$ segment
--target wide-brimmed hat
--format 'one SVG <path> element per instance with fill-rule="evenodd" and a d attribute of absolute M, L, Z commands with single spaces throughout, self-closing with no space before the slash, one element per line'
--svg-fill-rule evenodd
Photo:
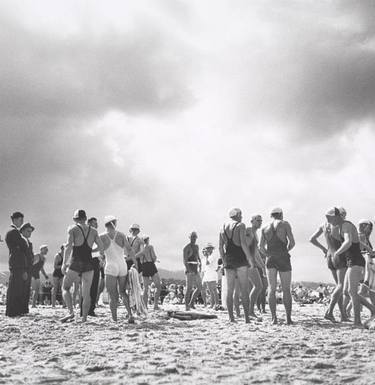
<path fill-rule="evenodd" d="M 105 225 L 111 222 L 116 221 L 117 221 L 117 218 L 115 216 L 111 215 L 108 215 L 104 217 L 104 225 Z"/>
<path fill-rule="evenodd" d="M 213 243 L 207 243 L 207 246 L 206 244 L 205 249 L 214 249 L 215 247 L 211 244 Z"/>

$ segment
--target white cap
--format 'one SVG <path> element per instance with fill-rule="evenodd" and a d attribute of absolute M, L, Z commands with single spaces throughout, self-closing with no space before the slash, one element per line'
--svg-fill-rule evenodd
<path fill-rule="evenodd" d="M 283 212 L 283 210 L 281 208 L 277 207 L 276 207 L 271 210 L 271 214 L 282 214 Z"/>
<path fill-rule="evenodd" d="M 140 226 L 137 224 L 132 224 L 130 228 L 131 229 L 136 229 L 140 230 Z"/>
<path fill-rule="evenodd" d="M 117 218 L 114 216 L 112 215 L 108 215 L 104 217 L 104 224 L 111 223 L 109 222 L 117 221 Z"/>
<path fill-rule="evenodd" d="M 43 248 L 48 248 L 48 245 L 44 244 L 40 246 L 40 250 L 45 249 Z"/>
<path fill-rule="evenodd" d="M 362 219 L 358 222 L 360 224 L 358 225 L 365 224 L 371 225 L 372 223 L 370 220 Z"/>
<path fill-rule="evenodd" d="M 340 212 L 338 208 L 334 207 L 326 211 L 325 215 L 328 216 L 336 216 L 340 215 Z"/>
<path fill-rule="evenodd" d="M 259 214 L 255 214 L 251 216 L 251 221 L 256 220 L 262 220 L 262 216 Z"/>
<path fill-rule="evenodd" d="M 210 248 L 214 249 L 215 247 L 211 244 L 213 243 L 207 243 L 207 246 L 206 244 L 205 249 L 209 249 Z"/>
<path fill-rule="evenodd" d="M 240 209 L 238 208 L 234 208 L 230 210 L 229 215 L 230 218 L 236 217 L 238 215 L 242 213 Z"/>

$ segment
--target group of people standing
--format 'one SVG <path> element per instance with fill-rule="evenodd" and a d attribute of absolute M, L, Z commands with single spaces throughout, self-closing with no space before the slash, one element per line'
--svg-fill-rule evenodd
<path fill-rule="evenodd" d="M 375 316 L 375 284 L 374 265 L 373 260 L 375 256 L 370 240 L 370 236 L 373 228 L 373 223 L 369 220 L 364 219 L 359 222 L 358 232 L 356 225 L 346 219 L 347 214 L 345 209 L 334 207 L 327 211 L 325 215 L 327 221 L 322 224 L 312 236 L 310 242 L 322 251 L 327 261 L 327 265 L 331 272 L 336 284 L 325 318 L 333 322 L 336 322 L 333 312 L 336 305 L 338 306 L 341 318 L 341 322 L 348 322 L 350 308 L 353 309 L 355 325 L 361 325 L 361 305 L 367 308 L 371 312 L 371 317 Z M 326 247 L 318 240 L 321 235 L 325 237 Z M 370 301 L 366 300 L 365 296 L 369 297 Z"/>
<path fill-rule="evenodd" d="M 235 322 L 233 309 L 235 305 L 238 316 L 240 299 L 244 310 L 245 322 L 249 323 L 251 319 L 259 319 L 254 310 L 256 305 L 264 311 L 265 303 L 265 296 L 268 286 L 268 300 L 273 324 L 277 324 L 276 303 L 277 276 L 279 273 L 283 294 L 283 300 L 288 324 L 292 324 L 291 311 L 292 307 L 291 286 L 291 267 L 289 251 L 295 246 L 295 242 L 290 224 L 283 219 L 283 210 L 277 207 L 270 212 L 272 220 L 270 224 L 262 228 L 260 242 L 257 233 L 262 225 L 262 217 L 254 214 L 251 219 L 251 226 L 247 228 L 242 221 L 242 212 L 238 207 L 230 211 L 229 216 L 231 221 L 224 224 L 219 236 L 219 250 L 220 256 L 218 266 L 223 275 L 225 286 L 225 299 L 230 321 Z M 183 251 L 186 276 L 186 287 L 185 304 L 187 311 L 194 306 L 196 297 L 201 291 L 204 302 L 206 294 L 202 287 L 200 272 L 202 265 L 204 270 L 203 281 L 205 281 L 207 266 L 213 263 L 207 257 L 203 264 L 200 258 L 196 232 L 191 232 L 190 237 L 190 243 L 186 245 Z M 212 301 L 216 303 L 215 295 L 216 289 L 213 284 L 209 285 Z M 204 255 L 210 255 L 213 249 L 212 245 L 204 249 Z M 194 284 L 195 290 L 191 291 Z"/>
<path fill-rule="evenodd" d="M 217 286 L 218 273 L 223 280 L 222 291 L 230 321 L 235 322 L 234 307 L 239 317 L 241 301 L 244 312 L 245 322 L 260 318 L 254 313 L 255 305 L 264 312 L 266 291 L 273 324 L 277 324 L 276 302 L 277 279 L 279 275 L 282 290 L 287 324 L 292 324 L 291 267 L 290 251 L 296 245 L 291 226 L 285 219 L 281 208 L 275 208 L 270 212 L 271 222 L 262 228 L 262 218 L 259 214 L 251 216 L 251 226 L 247 227 L 242 221 L 242 211 L 236 207 L 229 212 L 230 221 L 224 224 L 219 235 L 219 256 L 213 252 L 215 248 L 210 242 L 203 250 L 203 262 L 200 257 L 196 231 L 189 235 L 190 242 L 183 248 L 183 260 L 186 276 L 185 310 L 193 309 L 199 292 L 207 304 L 206 292 L 210 294 L 212 308 L 220 308 Z M 153 283 L 155 287 L 154 310 L 158 309 L 161 284 L 156 264 L 157 258 L 148 236 L 140 237 L 140 226 L 134 223 L 130 228 L 130 237 L 117 230 L 117 218 L 111 215 L 104 218 L 105 233 L 98 234 L 98 220 L 93 217 L 88 219 L 85 210 L 76 210 L 73 216 L 74 224 L 68 228 L 68 239 L 54 259 L 52 306 L 56 304 L 56 294 L 60 285 L 68 314 L 60 321 L 65 322 L 75 319 L 73 295 L 80 291 L 82 320 L 86 321 L 88 315 L 95 316 L 95 306 L 98 296 L 100 276 L 104 282 L 109 295 L 109 302 L 113 320 L 117 322 L 117 311 L 120 296 L 123 300 L 130 323 L 134 322 L 133 314 L 134 308 L 138 313 L 147 312 L 149 286 Z M 361 325 L 361 305 L 369 309 L 371 317 L 375 317 L 375 276 L 373 259 L 375 255 L 370 240 L 373 224 L 368 220 L 359 221 L 359 232 L 354 224 L 346 219 L 346 210 L 334 207 L 325 213 L 326 222 L 317 229 L 309 241 L 323 252 L 336 284 L 325 318 L 336 323 L 333 313 L 335 306 L 339 308 L 342 322 L 349 321 L 348 311 L 353 308 L 355 325 Z M 7 297 L 6 316 L 16 316 L 28 314 L 30 290 L 33 290 L 33 306 L 35 306 L 40 284 L 40 272 L 48 279 L 44 266 L 49 246 L 41 245 L 39 253 L 34 255 L 30 237 L 35 228 L 29 223 L 24 223 L 23 213 L 16 212 L 11 215 L 12 225 L 5 238 L 9 251 L 9 265 L 10 273 Z M 325 237 L 326 247 L 318 240 L 321 235 Z M 71 287 L 75 287 L 72 298 Z"/>
<path fill-rule="evenodd" d="M 158 308 L 158 299 L 161 289 L 160 278 L 155 263 L 157 259 L 154 249 L 150 242 L 149 236 L 139 237 L 140 225 L 133 224 L 130 229 L 131 236 L 127 237 L 121 232 L 117 230 L 117 219 L 113 216 L 107 216 L 104 220 L 106 232 L 98 234 L 98 221 L 94 216 L 88 219 L 85 210 L 76 210 L 73 216 L 74 224 L 68 228 L 68 238 L 66 243 L 55 257 L 53 274 L 52 307 L 56 305 L 56 294 L 61 286 L 65 304 L 68 310 L 68 315 L 62 318 L 63 323 L 74 319 L 74 299 L 79 289 L 80 295 L 80 307 L 82 320 L 86 321 L 88 315 L 95 316 L 95 307 L 98 295 L 99 284 L 104 278 L 110 301 L 110 307 L 113 320 L 117 322 L 117 311 L 119 296 L 121 296 L 127 309 L 130 323 L 135 322 L 132 313 L 132 305 L 138 305 L 136 310 L 146 312 L 148 288 L 152 281 L 156 288 L 154 308 Z M 17 212 L 11 215 L 12 225 L 6 236 L 6 242 L 10 253 L 9 263 L 10 275 L 7 296 L 7 306 L 6 315 L 13 317 L 27 314 L 30 295 L 31 280 L 38 275 L 38 281 L 40 271 L 48 278 L 43 267 L 48 249 L 46 245 L 41 246 L 41 253 L 34 256 L 30 237 L 35 228 L 29 223 L 23 224 L 23 213 Z M 141 297 L 140 280 L 144 285 L 143 297 Z M 39 293 L 39 288 L 35 286 L 35 293 Z M 129 290 L 133 296 L 129 300 Z M 70 290 L 74 287 L 73 296 Z"/>

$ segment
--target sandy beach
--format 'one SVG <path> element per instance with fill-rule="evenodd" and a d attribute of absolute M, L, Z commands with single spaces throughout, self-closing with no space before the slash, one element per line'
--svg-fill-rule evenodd
<path fill-rule="evenodd" d="M 97 308 L 98 317 L 85 324 L 77 322 L 62 325 L 58 318 L 64 314 L 63 309 L 39 308 L 31 310 L 30 316 L 17 319 L 3 317 L 5 308 L 1 306 L 0 329 L 0 383 L 9 384 L 63 383 L 70 384 L 204 384 L 212 383 L 229 384 L 340 384 L 344 383 L 363 384 L 374 383 L 375 361 L 374 331 L 354 328 L 349 324 L 333 324 L 322 319 L 323 305 L 309 305 L 304 307 L 294 306 L 294 319 L 297 323 L 290 327 L 281 322 L 279 326 L 271 326 L 268 313 L 261 322 L 254 322 L 247 326 L 242 319 L 235 324 L 228 324 L 226 312 L 219 313 L 219 318 L 211 320 L 181 321 L 174 319 L 166 319 L 166 312 L 150 313 L 148 319 L 129 326 L 125 321 L 123 308 L 119 309 L 120 316 L 118 325 L 111 323 L 108 307 Z"/>

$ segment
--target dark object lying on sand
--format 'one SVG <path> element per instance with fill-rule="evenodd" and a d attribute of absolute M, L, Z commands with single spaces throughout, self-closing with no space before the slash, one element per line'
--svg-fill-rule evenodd
<path fill-rule="evenodd" d="M 176 318 L 180 320 L 188 320 L 207 319 L 214 319 L 218 318 L 216 315 L 210 314 L 201 313 L 184 311 L 168 311 L 167 313 L 169 318 Z"/>

